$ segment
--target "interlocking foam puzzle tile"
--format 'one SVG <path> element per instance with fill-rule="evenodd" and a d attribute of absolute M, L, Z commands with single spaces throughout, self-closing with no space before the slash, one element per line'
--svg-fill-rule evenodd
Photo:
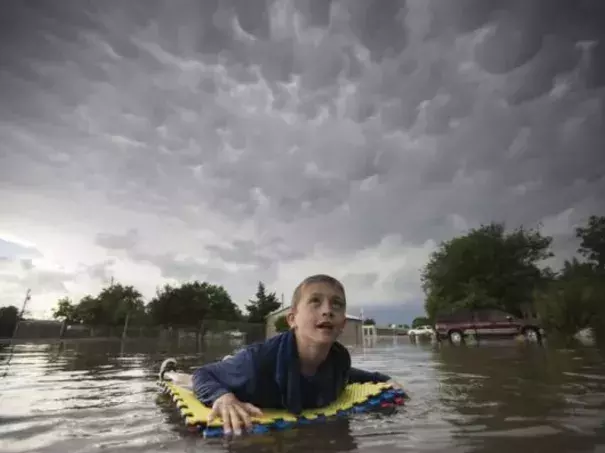
<path fill-rule="evenodd" d="M 373 409 L 403 405 L 406 394 L 403 390 L 396 388 L 386 383 L 354 383 L 348 385 L 338 399 L 325 407 L 311 410 L 305 410 L 298 416 L 292 414 L 285 410 L 271 409 L 263 409 L 263 418 L 256 417 L 252 419 L 253 423 L 252 433 L 264 433 L 274 429 L 286 429 L 294 426 L 325 421 L 330 418 L 347 416 L 353 413 L 365 412 Z M 168 381 L 159 381 L 159 385 L 165 393 L 169 395 L 189 428 L 203 433 L 205 437 L 218 437 L 223 435 L 222 420 L 218 418 L 206 423 L 212 408 L 203 405 L 197 398 L 191 390 L 175 385 Z"/>

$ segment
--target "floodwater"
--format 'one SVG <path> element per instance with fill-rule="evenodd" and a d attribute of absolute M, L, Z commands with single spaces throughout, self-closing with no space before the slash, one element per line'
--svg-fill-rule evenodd
<path fill-rule="evenodd" d="M 357 415 L 350 419 L 265 435 L 247 436 L 231 441 L 203 438 L 184 429 L 179 417 L 165 399 L 159 396 L 155 381 L 159 364 L 169 351 L 144 352 L 155 348 L 133 344 L 105 343 L 87 343 L 58 345 L 15 345 L 10 365 L 6 365 L 10 348 L 0 350 L 0 453 L 35 452 L 198 452 L 367 452 L 431 451 L 509 453 L 513 451 L 535 452 L 605 452 L 605 359 L 595 348 L 565 350 L 536 345 L 506 343 L 471 347 L 413 345 L 402 339 L 400 344 L 390 343 L 354 352 L 354 365 L 389 373 L 405 384 L 412 398 L 404 408 L 389 416 Z M 214 356 L 177 350 L 181 367 L 187 369 L 229 351 L 216 351 Z"/>

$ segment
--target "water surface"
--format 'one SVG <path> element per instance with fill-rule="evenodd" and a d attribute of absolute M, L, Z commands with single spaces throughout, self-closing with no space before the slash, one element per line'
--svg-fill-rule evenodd
<path fill-rule="evenodd" d="M 392 416 L 358 415 L 351 419 L 263 436 L 250 436 L 231 441 L 203 438 L 186 430 L 174 410 L 159 394 L 155 382 L 159 362 L 170 353 L 176 355 L 182 368 L 188 369 L 230 351 L 199 352 L 158 350 L 156 346 L 112 343 L 89 343 L 54 345 L 14 345 L 10 366 L 6 366 L 10 348 L 4 348 L 0 354 L 0 378 L 0 452 L 5 453 L 32 452 L 186 452 L 193 451 L 216 452 L 233 451 L 244 452 L 367 452 L 432 451 L 509 453 L 513 451 L 585 452 L 605 451 L 605 363 L 598 351 L 590 348 L 564 350 L 531 345 L 499 344 L 464 347 L 416 345 L 404 342 L 394 345 L 389 343 L 353 352 L 354 365 L 391 374 L 403 383 L 413 398 L 405 407 Z"/>

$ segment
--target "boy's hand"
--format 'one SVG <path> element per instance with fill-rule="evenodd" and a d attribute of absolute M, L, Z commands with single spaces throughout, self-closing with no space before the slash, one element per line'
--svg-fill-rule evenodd
<path fill-rule="evenodd" d="M 403 389 L 403 386 L 396 381 L 391 379 L 386 383 L 388 384 L 395 388 L 399 389 Z"/>
<path fill-rule="evenodd" d="M 263 417 L 262 410 L 251 404 L 240 402 L 233 393 L 226 393 L 215 400 L 211 412 L 208 417 L 208 423 L 218 416 L 223 420 L 223 429 L 226 436 L 232 432 L 239 436 L 242 431 L 242 425 L 247 429 L 252 428 L 251 416 Z"/>
<path fill-rule="evenodd" d="M 387 381 L 387 384 L 391 385 L 394 388 L 399 390 L 403 390 L 405 393 L 405 399 L 409 399 L 409 395 L 402 385 L 396 381 L 391 379 L 392 380 Z"/>

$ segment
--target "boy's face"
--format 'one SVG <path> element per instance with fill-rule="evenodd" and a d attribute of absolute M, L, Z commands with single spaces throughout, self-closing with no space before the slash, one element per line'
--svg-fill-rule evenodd
<path fill-rule="evenodd" d="M 300 300 L 296 306 L 288 316 L 289 326 L 296 328 L 297 335 L 306 340 L 318 344 L 330 344 L 336 341 L 346 324 L 346 304 L 344 294 L 336 287 L 327 283 L 320 282 L 307 284 L 302 288 Z"/>

